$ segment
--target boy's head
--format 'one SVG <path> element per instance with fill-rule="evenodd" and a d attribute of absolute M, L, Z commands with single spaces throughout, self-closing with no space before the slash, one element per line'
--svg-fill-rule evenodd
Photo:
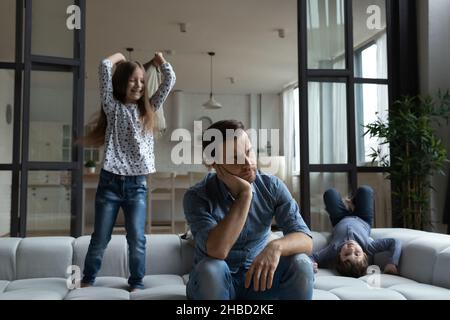
<path fill-rule="evenodd" d="M 337 262 L 336 267 L 337 271 L 344 276 L 358 278 L 362 276 L 366 275 L 367 270 L 368 266 L 368 259 L 367 255 L 356 241 L 350 240 L 345 243 L 342 247 L 337 258 Z"/>

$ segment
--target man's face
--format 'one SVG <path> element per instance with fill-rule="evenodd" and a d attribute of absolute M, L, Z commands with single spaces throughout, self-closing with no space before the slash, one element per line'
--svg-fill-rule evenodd
<path fill-rule="evenodd" d="M 341 249 L 340 253 L 340 257 L 341 261 L 360 262 L 364 259 L 364 253 L 360 245 L 356 242 L 352 240 L 346 242 Z"/>
<path fill-rule="evenodd" d="M 234 139 L 226 140 L 223 144 L 222 148 L 219 148 L 216 158 L 221 159 L 223 164 L 217 164 L 231 174 L 239 177 L 251 183 L 255 181 L 257 168 L 256 165 L 256 156 L 247 133 L 243 132 Z"/>

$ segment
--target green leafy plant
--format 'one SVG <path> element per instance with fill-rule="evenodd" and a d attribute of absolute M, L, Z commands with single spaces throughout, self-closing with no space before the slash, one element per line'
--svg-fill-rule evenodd
<path fill-rule="evenodd" d="M 393 214 L 404 228 L 423 230 L 429 226 L 430 193 L 433 188 L 431 184 L 431 176 L 436 173 L 444 174 L 443 168 L 447 161 L 447 152 L 442 142 L 436 135 L 434 130 L 437 126 L 441 126 L 444 119 L 449 123 L 450 109 L 450 95 L 448 91 L 445 93 L 439 92 L 436 98 L 425 96 L 404 97 L 394 103 L 389 111 L 389 119 L 385 121 L 379 118 L 374 122 L 366 126 L 365 135 L 378 138 L 382 144 L 389 144 L 390 150 L 390 156 L 383 155 L 380 148 L 376 150 L 372 149 L 373 153 L 370 156 L 373 162 L 379 161 L 387 169 L 388 177 L 391 181 L 395 206 Z"/>
<path fill-rule="evenodd" d="M 86 161 L 86 162 L 84 166 L 87 168 L 97 167 L 96 166 L 96 165 L 95 161 L 91 160 L 90 160 Z"/>

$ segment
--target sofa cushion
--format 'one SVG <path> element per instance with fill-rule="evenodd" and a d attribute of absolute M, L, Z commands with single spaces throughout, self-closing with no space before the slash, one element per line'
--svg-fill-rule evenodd
<path fill-rule="evenodd" d="M 60 300 L 64 299 L 69 290 L 67 286 L 66 279 L 62 278 L 38 278 L 40 279 L 34 278 L 36 279 L 27 279 L 17 280 L 10 283 L 5 290 L 5 293 L 16 291 L 30 290 L 34 291 L 35 290 L 50 291 L 58 294 Z"/>
<path fill-rule="evenodd" d="M 431 284 L 433 280 L 434 269 L 439 253 L 450 247 L 450 237 L 447 237 L 445 242 L 440 238 L 436 238 L 430 235 L 416 239 L 403 246 L 402 251 L 402 255 L 400 261 L 400 266 L 399 271 L 402 276 L 427 284 Z"/>
<path fill-rule="evenodd" d="M 184 285 L 184 282 L 182 277 L 177 275 L 151 275 L 149 276 L 145 276 L 143 280 L 144 284 L 144 288 L 147 289 L 156 287 L 160 287 L 168 285 Z"/>
<path fill-rule="evenodd" d="M 0 280 L 6 280 L 13 281 L 16 277 L 16 254 L 17 248 L 21 240 L 22 239 L 16 238 L 2 238 L 2 241 L 0 241 L 0 262 L 1 260 L 0 269 Z"/>
<path fill-rule="evenodd" d="M 156 287 L 147 289 L 134 292 L 130 294 L 130 299 L 133 300 L 186 300 L 186 289 L 185 285 L 166 285 L 168 286 Z"/>
<path fill-rule="evenodd" d="M 129 292 L 125 290 L 113 288 L 99 287 L 94 286 L 94 287 L 83 288 L 72 290 L 69 292 L 65 298 L 65 300 L 129 300 L 130 296 Z"/>
<path fill-rule="evenodd" d="M 355 287 L 341 287 L 331 290 L 330 292 L 338 297 L 342 300 L 407 300 L 402 294 L 390 289 L 379 289 L 371 288 L 367 286 L 361 286 Z"/>
<path fill-rule="evenodd" d="M 416 283 L 418 284 L 403 284 L 390 287 L 391 290 L 394 290 L 400 293 L 404 296 L 409 300 L 450 300 L 450 290 L 430 285 Z"/>
<path fill-rule="evenodd" d="M 121 235 L 113 235 L 104 253 L 101 269 L 99 270 L 98 277 L 117 277 L 128 278 L 129 274 L 128 267 L 128 248 L 125 236 Z M 83 236 L 76 239 L 73 244 L 74 255 L 73 258 L 73 264 L 79 266 L 83 275 L 85 257 L 88 249 L 91 237 L 89 236 Z"/>
<path fill-rule="evenodd" d="M 332 293 L 331 292 L 317 289 L 314 289 L 313 294 L 312 300 L 340 300 L 337 296 Z"/>
<path fill-rule="evenodd" d="M 313 252 L 316 252 L 326 247 L 329 242 L 331 237 L 331 233 L 323 232 L 321 233 L 312 231 L 313 248 Z"/>
<path fill-rule="evenodd" d="M 194 261 L 195 243 L 194 241 L 190 240 L 185 240 L 180 238 L 181 250 L 181 259 L 182 269 L 180 274 L 188 274 L 192 270 Z"/>
<path fill-rule="evenodd" d="M 343 287 L 367 287 L 367 283 L 361 280 L 353 278 L 336 276 L 323 276 L 315 278 L 314 288 L 322 290 L 329 291 L 336 288 Z"/>
<path fill-rule="evenodd" d="M 447 249 L 439 253 L 435 263 L 435 266 L 433 276 L 432 284 L 438 286 L 450 289 L 450 273 L 449 275 L 450 267 L 450 248 Z"/>
<path fill-rule="evenodd" d="M 182 277 L 185 285 L 188 283 L 190 275 L 188 274 L 184 274 L 186 275 L 182 275 L 184 276 Z"/>
<path fill-rule="evenodd" d="M 358 279 L 364 281 L 370 285 L 368 286 L 374 287 L 385 288 L 389 288 L 396 285 L 405 284 L 415 284 L 418 282 L 403 277 L 386 274 L 382 274 L 378 275 L 367 275 Z M 374 277 L 379 277 L 377 278 Z"/>
<path fill-rule="evenodd" d="M 126 278 L 118 277 L 97 277 L 94 286 L 97 287 L 116 288 L 114 289 L 128 290 L 129 286 Z"/>
<path fill-rule="evenodd" d="M 21 241 L 20 242 L 17 249 L 17 268 L 16 279 L 45 278 L 50 278 L 55 277 L 62 278 L 66 278 L 66 273 L 67 269 L 72 263 L 72 258 L 73 254 L 72 245 L 74 238 L 68 237 L 41 237 L 37 238 L 26 238 Z"/>
<path fill-rule="evenodd" d="M 146 275 L 167 274 L 173 274 L 180 275 L 184 274 L 183 269 L 186 269 L 182 264 L 181 241 L 180 237 L 177 235 L 159 235 L 155 236 L 151 235 L 147 237 L 146 260 Z"/>
<path fill-rule="evenodd" d="M 4 292 L 4 291 L 10 282 L 8 281 L 6 281 L 0 280 L 0 293 Z"/>
<path fill-rule="evenodd" d="M 329 269 L 319 268 L 317 273 L 315 273 L 316 278 L 317 277 L 330 276 L 339 276 L 339 273 L 334 269 Z"/>
<path fill-rule="evenodd" d="M 54 291 L 37 289 L 24 289 L 20 290 L 17 290 L 6 292 L 0 294 L 0 300 L 61 300 L 61 297 L 59 293 Z"/>
<path fill-rule="evenodd" d="M 407 244 L 411 241 L 430 234 L 426 232 L 422 231 L 409 229 L 393 228 L 380 228 L 376 229 L 371 229 L 371 237 L 376 240 L 383 238 L 394 238 L 400 240 L 403 244 Z"/>

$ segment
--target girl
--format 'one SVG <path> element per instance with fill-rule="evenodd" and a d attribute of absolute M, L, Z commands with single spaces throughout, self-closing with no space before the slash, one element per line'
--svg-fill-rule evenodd
<path fill-rule="evenodd" d="M 155 172 L 153 138 L 152 134 L 154 113 L 164 102 L 175 83 L 176 77 L 171 65 L 165 60 L 161 53 L 157 52 L 151 63 L 160 68 L 165 79 L 153 96 L 149 100 L 145 80 L 145 71 L 142 65 L 137 62 L 128 62 L 121 53 L 117 53 L 101 61 L 99 73 L 100 78 L 101 110 L 96 126 L 84 140 L 85 145 L 105 145 L 105 154 L 95 201 L 95 218 L 94 229 L 86 257 L 84 269 L 84 276 L 81 282 L 82 287 L 93 285 L 97 274 L 101 266 L 103 254 L 111 237 L 112 231 L 120 206 L 123 210 L 125 219 L 126 236 L 129 248 L 129 260 L 130 276 L 128 281 L 131 291 L 143 288 L 143 278 L 145 274 L 145 259 L 146 243 L 145 232 L 147 185 L 146 175 Z M 117 67 L 113 76 L 113 66 Z"/>

